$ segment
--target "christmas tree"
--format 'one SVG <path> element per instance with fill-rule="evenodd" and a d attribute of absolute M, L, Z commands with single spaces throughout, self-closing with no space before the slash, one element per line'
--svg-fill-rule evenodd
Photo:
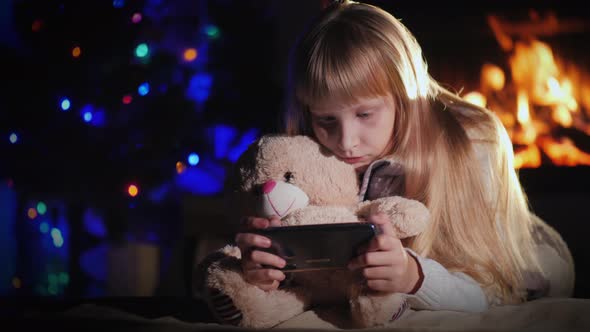
<path fill-rule="evenodd" d="M 29 293 L 58 295 L 70 289 L 73 295 L 84 291 L 83 268 L 84 251 L 105 241 L 120 240 L 131 233 L 164 242 L 178 235 L 168 219 L 175 218 L 180 195 L 212 196 L 221 193 L 225 173 L 249 143 L 261 134 L 275 129 L 281 89 L 273 80 L 274 56 L 271 21 L 273 8 L 268 2 L 216 1 L 105 0 L 101 1 L 16 1 L 3 1 L 2 49 L 6 88 L 0 111 L 1 154 L 0 177 L 16 198 L 11 207 L 15 212 L 17 263 L 11 285 Z M 41 242 L 48 237 L 63 259 L 48 258 L 42 263 L 52 268 L 33 268 L 33 256 L 44 253 L 43 246 L 22 245 Z M 152 220 L 133 224 L 132 217 L 151 215 Z M 38 276 L 48 271 L 35 282 L 25 282 L 30 275 Z"/>

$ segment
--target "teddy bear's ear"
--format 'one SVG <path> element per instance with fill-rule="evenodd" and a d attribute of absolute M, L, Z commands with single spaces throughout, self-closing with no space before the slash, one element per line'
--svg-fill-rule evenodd
<path fill-rule="evenodd" d="M 241 191 L 245 187 L 249 187 L 248 179 L 253 179 L 255 170 L 256 156 L 258 155 L 261 143 L 265 138 L 263 137 L 251 143 L 245 151 L 240 156 L 231 169 L 226 179 L 225 188 L 229 191 Z"/>

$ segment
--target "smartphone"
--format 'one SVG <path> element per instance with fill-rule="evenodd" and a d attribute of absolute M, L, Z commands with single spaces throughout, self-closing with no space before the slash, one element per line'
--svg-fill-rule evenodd
<path fill-rule="evenodd" d="M 366 244 L 379 233 L 378 227 L 370 223 L 338 223 L 336 224 L 319 224 L 294 226 L 272 227 L 251 231 L 254 233 L 262 235 L 270 239 L 272 243 L 270 248 L 257 248 L 279 256 L 286 260 L 286 266 L 280 270 L 294 272 L 327 269 L 340 269 L 345 268 L 351 259 L 357 256 L 357 250 L 361 245 Z"/>

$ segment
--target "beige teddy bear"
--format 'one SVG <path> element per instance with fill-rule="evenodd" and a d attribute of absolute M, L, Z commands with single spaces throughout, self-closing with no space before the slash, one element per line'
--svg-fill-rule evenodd
<path fill-rule="evenodd" d="M 425 206 L 419 202 L 398 196 L 385 197 L 369 201 L 359 202 L 359 180 L 353 166 L 339 160 L 307 136 L 296 136 L 268 135 L 253 143 L 240 158 L 236 166 L 237 174 L 234 190 L 238 202 L 234 210 L 243 215 L 255 215 L 262 216 L 279 215 L 283 226 L 288 226 L 323 223 L 361 222 L 372 212 L 382 212 L 388 215 L 400 240 L 418 234 L 425 228 L 429 220 L 429 213 Z M 212 312 L 222 323 L 253 328 L 266 328 L 274 326 L 316 306 L 345 304 L 350 309 L 351 319 L 357 327 L 377 326 L 388 322 L 405 304 L 405 294 L 392 293 L 384 294 L 368 290 L 363 287 L 358 275 L 348 270 L 336 270 L 292 272 L 290 283 L 271 291 L 264 291 L 244 280 L 240 264 L 241 254 L 239 249 L 231 244 L 204 258 L 197 268 L 194 289 L 208 301 Z"/>

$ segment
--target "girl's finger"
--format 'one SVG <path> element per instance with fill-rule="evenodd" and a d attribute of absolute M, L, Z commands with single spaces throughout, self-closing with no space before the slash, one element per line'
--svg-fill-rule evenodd
<path fill-rule="evenodd" d="M 351 260 L 347 267 L 351 270 L 353 270 L 370 266 L 390 266 L 395 264 L 398 260 L 392 252 L 388 251 L 378 251 L 374 252 L 368 252 L 364 254 L 358 256 Z"/>
<path fill-rule="evenodd" d="M 247 251 L 251 248 L 254 247 L 267 248 L 271 246 L 271 240 L 261 235 L 256 234 L 252 233 L 238 233 L 235 237 L 235 242 L 242 252 Z"/>
<path fill-rule="evenodd" d="M 280 282 L 276 280 L 271 281 L 273 282 L 268 283 L 264 283 L 256 284 L 257 287 L 265 291 L 269 291 L 274 290 L 279 288 Z"/>
<path fill-rule="evenodd" d="M 245 217 L 240 223 L 240 225 L 241 229 L 245 231 L 253 229 L 263 229 L 269 227 L 270 223 L 268 219 L 256 217 Z"/>
<path fill-rule="evenodd" d="M 267 284 L 271 283 L 275 281 L 279 282 L 285 279 L 285 275 L 282 271 L 274 269 L 255 269 L 257 270 L 252 270 L 245 272 L 245 277 L 248 282 L 255 284 Z"/>
<path fill-rule="evenodd" d="M 372 280 L 374 279 L 377 280 L 387 280 L 391 281 L 395 278 L 393 278 L 394 274 L 390 266 L 377 266 L 375 267 L 367 267 L 362 270 L 362 274 L 366 280 Z"/>
<path fill-rule="evenodd" d="M 395 237 L 396 233 L 395 232 L 392 224 L 390 218 L 386 215 L 382 213 L 377 213 L 379 214 L 373 214 L 369 216 L 368 221 L 376 225 L 380 228 L 382 234 L 391 236 Z"/>
<path fill-rule="evenodd" d="M 253 250 L 250 254 L 251 261 L 257 264 L 276 267 L 277 268 L 282 268 L 286 265 L 286 261 L 278 256 L 270 253 L 258 250 Z"/>
<path fill-rule="evenodd" d="M 391 281 L 389 280 L 377 279 L 373 279 L 371 280 L 367 280 L 366 283 L 369 288 L 375 291 L 384 292 L 390 292 L 394 289 Z"/>
<path fill-rule="evenodd" d="M 272 227 L 277 227 L 281 226 L 281 220 L 279 216 L 274 215 L 272 216 L 271 216 L 269 220 L 271 228 Z"/>
<path fill-rule="evenodd" d="M 397 248 L 401 246 L 401 241 L 394 237 L 384 234 L 380 234 L 374 238 L 370 241 L 366 251 L 368 252 L 375 251 L 392 251 Z"/>

